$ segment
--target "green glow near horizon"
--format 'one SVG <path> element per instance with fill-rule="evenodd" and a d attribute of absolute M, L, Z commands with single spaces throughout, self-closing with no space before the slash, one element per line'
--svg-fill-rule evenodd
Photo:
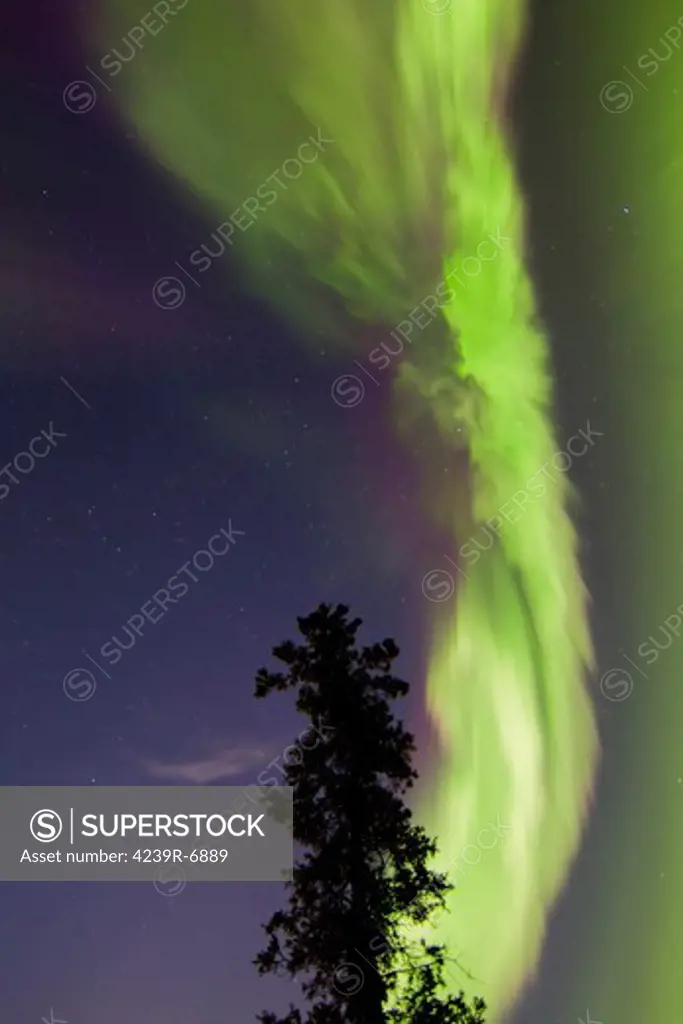
<path fill-rule="evenodd" d="M 501 122 L 504 95 L 523 34 L 526 6 L 519 0 L 457 0 L 451 4 L 401 0 L 391 6 L 370 0 L 304 0 L 276 5 L 257 0 L 230 11 L 216 0 L 182 9 L 121 73 L 116 95 L 154 156 L 196 193 L 219 224 L 320 128 L 333 143 L 233 241 L 255 289 L 304 324 L 313 321 L 277 280 L 299 276 L 301 296 L 313 279 L 341 297 L 352 315 L 367 322 L 396 323 L 495 233 L 507 240 L 443 309 L 442 340 L 417 335 L 397 374 L 398 417 L 415 402 L 432 417 L 446 443 L 461 449 L 464 434 L 473 469 L 472 528 L 495 515 L 564 447 L 555 442 L 547 342 L 538 326 L 532 287 L 524 263 L 524 205 Z M 556 474 L 475 566 L 450 607 L 434 606 L 432 651 L 427 672 L 427 702 L 443 746 L 430 797 L 418 816 L 439 841 L 439 867 L 455 861 L 455 890 L 437 932 L 473 976 L 455 975 L 454 985 L 486 997 L 493 1021 L 512 1002 L 537 964 L 549 912 L 577 849 L 597 758 L 597 741 L 583 674 L 593 660 L 574 532 L 567 510 L 571 494 L 565 473 Z M 148 9 L 136 0 L 108 0 L 108 26 L 96 32 L 97 46 L 109 49 Z M 496 820 L 511 828 L 465 872 L 457 866 L 463 850 Z M 425 497 L 436 510 L 458 497 L 443 488 Z M 467 539 L 457 535 L 452 514 L 453 546 Z"/>
<path fill-rule="evenodd" d="M 609 373 L 608 414 L 618 428 L 608 464 L 606 509 L 614 534 L 608 580 L 618 599 L 604 610 L 613 630 L 614 647 L 605 653 L 605 668 L 630 673 L 634 686 L 631 697 L 607 709 L 612 721 L 605 753 L 609 790 L 605 793 L 606 812 L 598 817 L 600 856 L 590 866 L 593 925 L 584 964 L 573 976 L 577 990 L 600 1021 L 676 1021 L 681 1017 L 680 957 L 683 946 L 683 919 L 680 912 L 680 872 L 683 861 L 683 760 L 681 749 L 683 642 L 673 634 L 666 641 L 666 620 L 683 601 L 683 564 L 680 541 L 683 488 L 683 402 L 683 348 L 680 342 L 683 260 L 680 227 L 683 222 L 681 100 L 683 93 L 683 10 L 672 0 L 657 0 L 641 5 L 605 0 L 582 23 L 574 51 L 581 54 L 583 87 L 578 96 L 582 137 L 576 165 L 582 169 L 581 194 L 591 199 L 587 211 L 600 259 L 592 259 L 597 287 L 609 312 L 600 325 L 605 334 L 604 357 Z M 638 647 L 653 636 L 663 649 L 652 665 L 639 660 Z M 601 245 L 605 212 L 622 233 L 616 243 Z M 645 673 L 646 679 L 624 659 L 619 648 Z"/>

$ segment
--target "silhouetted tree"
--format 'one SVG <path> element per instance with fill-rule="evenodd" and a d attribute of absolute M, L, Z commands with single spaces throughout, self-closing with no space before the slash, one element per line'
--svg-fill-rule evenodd
<path fill-rule="evenodd" d="M 408 933 L 444 904 L 444 894 L 451 888 L 445 877 L 427 867 L 437 845 L 415 824 L 402 798 L 417 777 L 411 763 L 414 739 L 393 716 L 391 702 L 408 694 L 408 684 L 391 675 L 391 666 L 400 651 L 391 639 L 357 650 L 355 638 L 362 620 L 349 621 L 349 608 L 321 605 L 312 615 L 297 620 L 304 643 L 285 642 L 274 649 L 273 656 L 286 666 L 286 673 L 259 670 L 255 693 L 259 699 L 275 691 L 296 690 L 296 709 L 310 721 L 319 738 L 286 764 L 285 783 L 294 789 L 294 842 L 304 850 L 288 883 L 289 909 L 275 913 L 265 928 L 269 944 L 254 960 L 259 972 L 300 976 L 302 993 L 310 1005 L 306 1024 L 482 1024 L 485 1005 L 479 998 L 469 1005 L 462 995 L 448 996 L 443 983 L 446 956 L 443 947 L 409 940 Z M 292 1005 L 284 1018 L 267 1011 L 258 1016 L 262 1024 L 302 1024 L 301 1010 Z"/>

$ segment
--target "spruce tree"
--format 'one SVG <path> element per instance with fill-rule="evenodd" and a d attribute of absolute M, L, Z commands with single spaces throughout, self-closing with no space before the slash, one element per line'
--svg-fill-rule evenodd
<path fill-rule="evenodd" d="M 297 619 L 303 642 L 286 642 L 273 649 L 273 656 L 286 667 L 284 672 L 258 671 L 255 693 L 259 699 L 278 691 L 295 690 L 297 710 L 309 720 L 319 742 L 297 748 L 297 756 L 288 758 L 285 781 L 294 791 L 294 842 L 302 852 L 288 886 L 289 908 L 275 913 L 265 927 L 267 947 L 254 960 L 259 971 L 298 978 L 308 1007 L 307 1017 L 293 1003 L 284 1018 L 267 1011 L 257 1017 L 264 1024 L 454 1024 L 483 1024 L 484 1002 L 477 998 L 470 1005 L 462 995 L 448 995 L 444 986 L 445 950 L 440 947 L 406 937 L 440 908 L 450 887 L 445 878 L 428 867 L 437 845 L 414 821 L 403 799 L 417 777 L 412 764 L 414 740 L 392 713 L 393 702 L 406 696 L 409 686 L 390 672 L 399 651 L 392 639 L 358 649 L 355 639 L 362 620 L 350 620 L 348 607 L 322 605 L 308 617 Z"/>

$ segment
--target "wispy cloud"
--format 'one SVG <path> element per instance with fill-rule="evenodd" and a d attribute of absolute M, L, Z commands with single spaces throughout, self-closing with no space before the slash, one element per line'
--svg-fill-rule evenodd
<path fill-rule="evenodd" d="M 246 746 L 242 747 L 228 748 L 209 758 L 177 763 L 163 762 L 152 760 L 145 763 L 147 771 L 154 777 L 171 781 L 205 784 L 224 779 L 242 775 L 251 769 L 263 763 L 267 755 L 262 748 Z"/>

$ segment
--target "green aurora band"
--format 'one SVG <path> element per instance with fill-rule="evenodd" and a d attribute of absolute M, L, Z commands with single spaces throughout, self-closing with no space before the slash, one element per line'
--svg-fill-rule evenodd
<path fill-rule="evenodd" d="M 507 505 L 564 448 L 555 441 L 547 344 L 537 320 L 532 286 L 525 267 L 524 206 L 505 132 L 504 101 L 525 28 L 525 4 L 516 0 L 286 0 L 227 5 L 223 0 L 205 0 L 179 8 L 156 39 L 150 35 L 116 80 L 115 95 L 152 154 L 199 197 L 204 209 L 224 221 L 274 173 L 310 136 L 329 139 L 315 160 L 231 240 L 254 288 L 308 329 L 320 324 L 325 294 L 338 296 L 351 316 L 369 323 L 397 323 L 492 236 L 505 240 L 499 253 L 442 305 L 437 342 L 429 331 L 415 338 L 396 375 L 398 422 L 410 430 L 410 411 L 422 410 L 452 450 L 466 448 L 471 472 L 469 526 L 473 532 Z M 439 761 L 418 816 L 439 841 L 439 863 L 457 885 L 435 930 L 467 971 L 452 975 L 453 986 L 484 995 L 494 1021 L 513 1003 L 538 963 L 547 918 L 578 847 L 597 762 L 597 738 L 584 680 L 593 659 L 566 473 L 556 471 L 513 522 L 509 520 L 448 605 L 435 604 L 426 692 L 428 709 L 440 739 Z M 146 0 L 106 0 L 102 17 L 91 33 L 92 53 L 107 51 L 147 14 Z M 425 497 L 435 516 L 463 501 L 454 484 L 438 483 Z M 476 862 L 464 852 L 496 820 L 506 826 L 494 844 L 489 837 Z M 449 526 L 454 546 L 467 540 L 453 510 Z M 115 44 L 122 57 L 131 51 L 126 42 Z M 278 285 L 285 272 L 296 289 Z"/>

